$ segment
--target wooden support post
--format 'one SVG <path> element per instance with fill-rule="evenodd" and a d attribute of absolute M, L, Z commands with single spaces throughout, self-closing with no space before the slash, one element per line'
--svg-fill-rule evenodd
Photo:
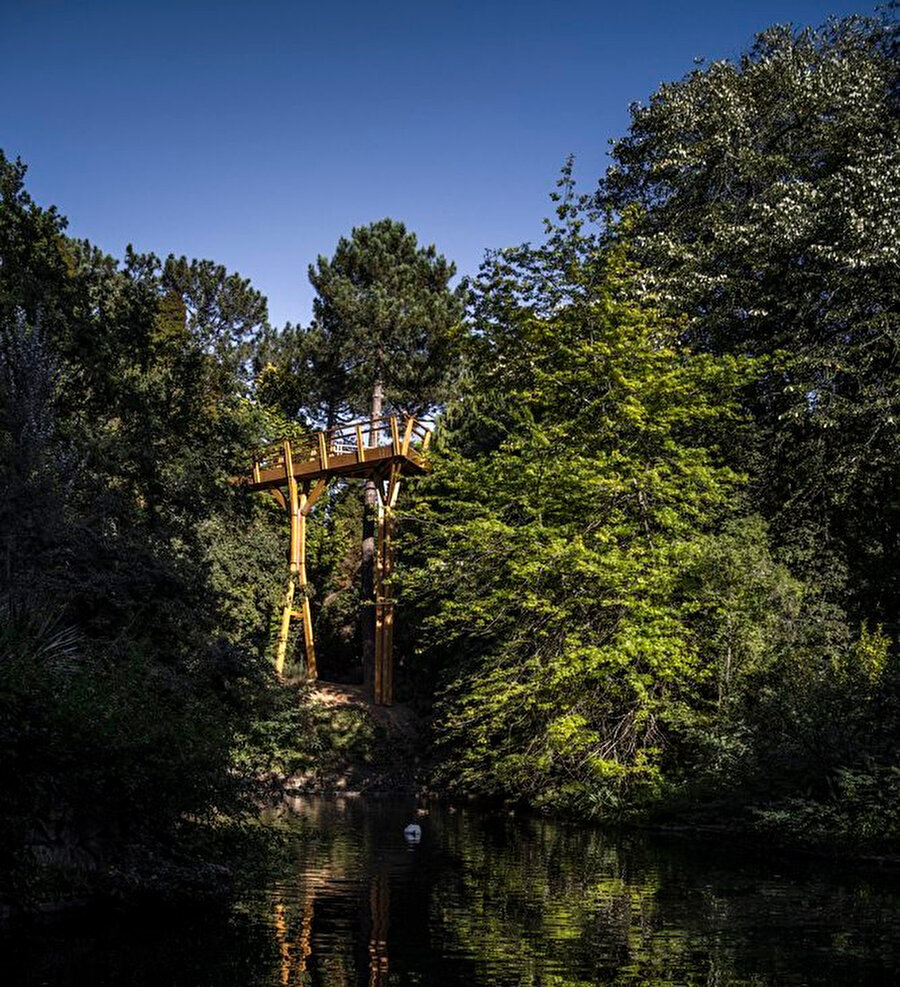
<path fill-rule="evenodd" d="M 392 511 L 395 506 L 398 498 L 402 473 L 401 467 L 396 463 L 391 469 L 388 488 L 387 505 Z"/>
<path fill-rule="evenodd" d="M 379 705 L 384 705 L 384 664 L 383 611 L 384 585 L 383 580 L 384 572 L 382 548 L 384 537 L 384 508 L 383 503 L 379 503 L 377 524 L 378 536 L 378 547 L 376 555 L 375 594 L 375 647 L 374 670 L 374 702 Z"/>
<path fill-rule="evenodd" d="M 402 446 L 399 433 L 399 429 L 397 417 L 396 415 L 390 415 L 390 424 L 393 455 L 397 456 L 401 454 Z"/>
<path fill-rule="evenodd" d="M 365 462 L 365 448 L 362 429 L 360 424 L 357 424 L 355 428 L 357 443 L 357 462 Z"/>
<path fill-rule="evenodd" d="M 392 583 L 393 557 L 392 537 L 393 521 L 393 510 L 398 497 L 401 478 L 401 467 L 396 464 L 391 467 L 388 482 L 379 506 L 378 523 L 378 544 L 376 578 L 375 702 L 379 705 L 389 706 L 393 704 L 393 637 L 394 607 Z"/>
<path fill-rule="evenodd" d="M 317 435 L 319 463 L 320 469 L 324 470 L 328 470 L 328 452 L 325 437 L 325 433 L 320 431 Z"/>
<path fill-rule="evenodd" d="M 317 667 L 311 610 L 306 569 L 306 519 L 310 508 L 308 486 L 305 484 L 299 500 L 298 521 L 298 546 L 297 567 L 299 586 L 302 594 L 301 605 L 301 614 L 304 636 L 307 679 L 314 682 L 317 678 Z"/>
<path fill-rule="evenodd" d="M 381 704 L 388 706 L 393 705 L 393 636 L 394 606 L 392 580 L 392 542 L 393 512 L 390 505 L 385 511 L 381 534 L 382 538 L 382 629 L 382 693 Z"/>
<path fill-rule="evenodd" d="M 408 456 L 413 431 L 416 422 L 414 416 L 408 416 L 402 444 L 402 456 Z"/>
<path fill-rule="evenodd" d="M 297 483 L 293 471 L 292 453 L 290 441 L 286 439 L 283 443 L 283 453 L 285 477 L 288 489 L 287 507 L 290 515 L 290 574 L 284 599 L 279 637 L 276 649 L 276 674 L 280 676 L 283 674 L 288 643 L 295 590 L 295 576 L 298 570 L 295 561 L 299 556 L 299 524 L 299 511 Z"/>
<path fill-rule="evenodd" d="M 290 516 L 290 574 L 284 600 L 280 631 L 276 652 L 276 672 L 279 676 L 283 674 L 290 632 L 290 622 L 294 614 L 294 602 L 297 586 L 301 593 L 300 614 L 303 630 L 308 680 L 314 681 L 317 677 L 317 669 L 312 621 L 306 569 L 306 517 L 311 507 L 308 483 L 300 489 L 293 471 L 293 459 L 290 441 L 284 440 L 284 467 L 288 490 L 287 504 Z M 324 480 L 314 489 L 314 496 L 317 500 L 324 489 Z"/>

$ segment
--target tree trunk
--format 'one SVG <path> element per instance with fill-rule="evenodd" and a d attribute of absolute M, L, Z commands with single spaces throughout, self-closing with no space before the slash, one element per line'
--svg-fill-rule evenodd
<path fill-rule="evenodd" d="M 377 520 L 378 495 L 374 479 L 365 482 L 362 542 L 361 582 L 361 614 L 360 618 L 363 673 L 363 683 L 366 690 L 374 690 L 375 628 L 375 614 L 374 610 L 376 550 L 375 539 Z M 383 394 L 383 382 L 379 378 L 373 388 L 371 408 L 371 428 L 368 445 L 375 446 L 379 443 L 375 430 L 375 422 L 382 416 Z"/>

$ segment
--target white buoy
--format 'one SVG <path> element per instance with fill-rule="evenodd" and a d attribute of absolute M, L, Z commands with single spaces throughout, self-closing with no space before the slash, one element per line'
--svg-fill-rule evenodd
<path fill-rule="evenodd" d="M 415 823 L 409 823 L 404 830 L 404 837 L 408 843 L 419 843 L 421 840 L 422 831 L 420 826 Z"/>

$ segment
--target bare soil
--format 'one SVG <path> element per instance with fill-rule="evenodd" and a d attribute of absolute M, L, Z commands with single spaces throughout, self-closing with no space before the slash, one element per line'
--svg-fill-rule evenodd
<path fill-rule="evenodd" d="M 362 686 L 318 681 L 308 694 L 308 702 L 329 711 L 347 708 L 362 712 L 375 726 L 376 739 L 372 746 L 354 756 L 345 757 L 338 765 L 333 762 L 284 779 L 285 788 L 290 792 L 312 792 L 322 794 L 412 794 L 420 789 L 420 775 L 422 771 L 421 737 L 417 715 L 405 704 L 397 703 L 391 706 L 376 705 Z"/>

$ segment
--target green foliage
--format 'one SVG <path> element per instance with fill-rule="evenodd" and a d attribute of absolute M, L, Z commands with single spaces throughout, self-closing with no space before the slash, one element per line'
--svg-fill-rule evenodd
<path fill-rule="evenodd" d="M 793 795 L 774 805 L 758 807 L 755 812 L 755 826 L 759 831 L 784 842 L 855 853 L 883 853 L 896 854 L 900 848 L 900 770 L 894 763 L 887 765 L 872 763 L 854 769 L 838 768 L 830 797 L 818 799 Z"/>
<path fill-rule="evenodd" d="M 425 545 L 418 565 L 405 573 L 405 595 L 420 600 L 429 632 L 425 658 L 444 668 L 448 684 L 438 714 L 442 780 L 459 788 L 592 812 L 624 811 L 657 792 L 665 752 L 708 672 L 686 620 L 691 609 L 680 600 L 681 575 L 693 561 L 701 539 L 732 511 L 740 481 L 702 441 L 707 421 L 737 416 L 734 392 L 754 367 L 733 357 L 696 356 L 675 346 L 679 326 L 628 300 L 625 289 L 632 272 L 622 253 L 602 254 L 583 232 L 566 174 L 558 217 L 543 246 L 502 252 L 488 261 L 476 286 L 476 330 L 468 373 L 468 389 L 442 423 L 434 473 L 415 508 L 415 532 Z M 482 422 L 494 440 L 491 448 L 477 447 Z"/>
<path fill-rule="evenodd" d="M 308 273 L 317 294 L 314 304 L 315 319 L 309 327 L 287 325 L 281 332 L 266 331 L 256 354 L 256 392 L 260 401 L 297 420 L 331 426 L 343 416 L 369 413 L 374 388 L 381 387 L 386 409 L 419 414 L 446 397 L 446 378 L 458 351 L 463 290 L 450 291 L 448 285 L 456 270 L 433 246 L 422 247 L 402 223 L 387 219 L 353 230 L 349 238 L 340 238 L 331 260 L 321 255 Z"/>
<path fill-rule="evenodd" d="M 222 776 L 231 743 L 228 709 L 206 678 L 185 669 L 163 668 L 155 657 L 126 642 L 103 650 L 88 643 L 73 629 L 32 613 L 19 614 L 6 607 L 0 613 L 0 780 L 5 794 L 0 820 L 4 893 L 59 893 L 72 887 L 121 889 L 121 883 L 154 881 L 153 872 L 168 866 L 170 885 L 195 879 L 205 860 L 187 851 L 188 831 L 202 820 L 211 821 L 216 814 L 241 811 L 238 780 Z M 54 887 L 45 887 L 39 872 L 49 866 L 54 875 Z"/>
<path fill-rule="evenodd" d="M 272 551 L 255 511 L 226 482 L 241 449 L 258 439 L 266 423 L 241 398 L 239 342 L 265 312 L 244 281 L 207 262 L 166 264 L 129 251 L 122 266 L 88 244 L 65 240 L 63 219 L 31 202 L 22 184 L 24 169 L 0 159 L 0 604 L 0 745 L 3 749 L 3 788 L 9 792 L 2 819 L 5 864 L 15 869 L 21 892 L 41 863 L 52 865 L 61 884 L 80 870 L 96 888 L 114 871 L 127 884 L 154 881 L 153 874 L 200 866 L 183 855 L 189 827 L 240 807 L 239 787 L 229 770 L 232 734 L 248 714 L 263 680 L 258 657 L 263 648 L 272 580 L 265 553 Z M 236 565 L 237 556 L 252 557 L 249 538 L 256 538 L 257 567 Z M 63 627 L 75 645 L 62 650 L 51 626 Z"/>
<path fill-rule="evenodd" d="M 855 621 L 870 617 L 897 626 L 900 514 L 895 494 L 900 480 L 898 429 L 900 406 L 896 353 L 900 332 L 897 302 L 900 280 L 896 229 L 900 228 L 900 117 L 897 112 L 898 72 L 893 14 L 886 8 L 881 19 L 849 18 L 831 21 L 819 30 L 772 27 L 737 62 L 717 61 L 659 89 L 646 105 L 633 108 L 630 132 L 612 149 L 615 163 L 602 181 L 598 201 L 601 208 L 631 215 L 626 234 L 638 242 L 646 287 L 666 307 L 689 316 L 683 337 L 693 347 L 716 353 L 779 354 L 772 372 L 759 378 L 745 396 L 756 425 L 750 442 L 735 443 L 730 454 L 754 476 L 753 492 L 760 511 L 770 520 L 784 557 L 828 589 L 833 601 L 849 607 Z"/>
<path fill-rule="evenodd" d="M 351 764 L 371 765 L 384 756 L 385 735 L 365 710 L 357 707 L 322 705 L 310 700 L 308 686 L 289 685 L 270 689 L 248 729 L 237 737 L 235 761 L 241 768 L 259 775 L 284 777 L 302 782 L 334 780 Z"/>
<path fill-rule="evenodd" d="M 896 26 L 892 7 L 876 18 L 833 20 L 818 30 L 768 29 L 738 62 L 715 62 L 659 89 L 645 106 L 633 107 L 630 133 L 617 143 L 593 206 L 610 218 L 601 240 L 633 242 L 644 269 L 640 288 L 669 312 L 687 314 L 680 340 L 695 351 L 764 357 L 769 368 L 741 391 L 748 426 L 718 440 L 727 461 L 749 474 L 749 503 L 766 521 L 767 534 L 747 523 L 707 543 L 683 589 L 694 597 L 692 627 L 704 653 L 718 669 L 715 693 L 706 692 L 686 722 L 687 744 L 674 753 L 671 778 L 684 777 L 687 799 L 756 806 L 758 817 L 788 837 L 871 846 L 876 832 L 890 839 L 889 827 L 871 821 L 898 812 L 892 776 L 898 727 L 895 631 L 898 626 L 898 485 L 900 478 L 897 299 L 900 292 L 896 247 L 900 177 L 898 158 Z"/>
<path fill-rule="evenodd" d="M 418 413 L 434 405 L 443 395 L 442 386 L 458 344 L 458 324 L 462 314 L 461 294 L 447 287 L 456 270 L 432 245 L 423 248 L 401 222 L 386 219 L 353 230 L 350 238 L 340 238 L 331 260 L 321 255 L 308 274 L 317 294 L 314 304 L 316 323 L 304 337 L 315 358 L 332 365 L 342 384 L 341 399 L 353 414 L 368 412 L 375 383 L 383 384 L 386 405 L 407 413 Z"/>
<path fill-rule="evenodd" d="M 252 287 L 249 281 L 208 260 L 189 260 L 169 255 L 160 272 L 161 287 L 184 306 L 183 326 L 204 352 L 216 355 L 219 363 L 232 372 L 236 371 L 253 356 L 255 339 L 268 323 L 267 302 L 263 295 Z"/>

